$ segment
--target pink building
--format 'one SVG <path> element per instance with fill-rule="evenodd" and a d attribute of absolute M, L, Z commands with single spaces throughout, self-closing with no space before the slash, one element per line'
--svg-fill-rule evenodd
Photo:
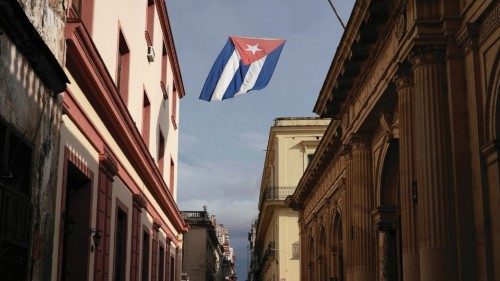
<path fill-rule="evenodd" d="M 179 280 L 182 269 L 182 237 L 188 228 L 176 205 L 179 110 L 179 100 L 185 94 L 165 2 L 160 0 L 73 0 L 68 3 L 65 70 L 70 82 L 63 96 L 63 108 L 58 175 L 56 202 L 56 220 L 52 260 L 52 280 L 121 280 L 125 281 L 148 280 Z"/>

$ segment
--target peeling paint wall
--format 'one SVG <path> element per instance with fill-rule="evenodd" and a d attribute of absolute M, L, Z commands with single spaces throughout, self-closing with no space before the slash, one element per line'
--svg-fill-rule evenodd
<path fill-rule="evenodd" d="M 32 220 L 31 229 L 31 251 L 28 264 L 30 280 L 50 280 L 51 259 L 53 238 L 54 220 L 54 212 L 56 188 L 59 135 L 61 120 L 61 104 L 43 84 L 32 70 L 29 64 L 16 47 L 4 33 L 0 37 L 0 118 L 28 140 L 33 149 L 32 156 L 31 185 Z M 46 35 L 53 31 L 48 28 Z M 63 58 L 62 51 L 58 56 Z M 47 25 L 39 24 L 39 28 Z M 52 50 L 60 50 L 56 48 Z"/>
<path fill-rule="evenodd" d="M 67 6 L 68 0 L 18 0 L 23 9 L 33 25 L 61 65 L 64 65 L 65 51 L 65 43 L 64 36 Z"/>

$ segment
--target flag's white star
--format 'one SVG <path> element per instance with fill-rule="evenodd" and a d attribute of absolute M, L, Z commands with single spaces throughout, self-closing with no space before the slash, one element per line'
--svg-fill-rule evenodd
<path fill-rule="evenodd" d="M 252 52 L 252 53 L 254 56 L 257 51 L 259 51 L 263 50 L 258 48 L 258 44 L 254 45 L 248 45 L 247 43 L 247 49 L 244 49 L 251 52 Z"/>

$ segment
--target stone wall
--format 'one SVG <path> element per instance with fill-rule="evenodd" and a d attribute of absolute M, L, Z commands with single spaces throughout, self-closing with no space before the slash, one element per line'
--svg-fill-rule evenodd
<path fill-rule="evenodd" d="M 12 130 L 22 135 L 32 147 L 33 151 L 32 155 L 31 186 L 32 221 L 30 235 L 32 241 L 30 259 L 28 263 L 30 280 L 50 280 L 50 274 L 54 224 L 54 209 L 56 190 L 59 138 L 59 133 L 61 121 L 61 107 L 51 91 L 47 89 L 33 71 L 27 61 L 4 33 L 0 38 L 0 119 L 15 129 Z"/>
<path fill-rule="evenodd" d="M 65 28 L 66 13 L 68 4 L 68 0 L 17 0 L 20 4 L 31 22 L 61 65 L 64 65 L 65 51 L 65 40 L 64 36 L 65 32 L 64 26 Z"/>

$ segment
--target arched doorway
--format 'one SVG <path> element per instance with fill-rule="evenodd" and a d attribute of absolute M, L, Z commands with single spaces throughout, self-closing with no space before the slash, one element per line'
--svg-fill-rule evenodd
<path fill-rule="evenodd" d="M 388 280 L 402 280 L 402 252 L 401 239 L 400 216 L 400 212 L 399 163 L 399 146 L 397 141 L 392 141 L 387 149 L 384 159 L 380 179 L 380 204 L 377 211 L 376 217 L 376 221 L 378 232 L 378 253 L 379 275 L 379 280 L 383 281 Z"/>
<path fill-rule="evenodd" d="M 344 281 L 343 264 L 344 255 L 343 257 L 344 250 L 343 245 L 342 227 L 342 223 L 340 213 L 336 212 L 333 218 L 332 226 L 331 251 L 331 280 L 338 281 Z"/>

